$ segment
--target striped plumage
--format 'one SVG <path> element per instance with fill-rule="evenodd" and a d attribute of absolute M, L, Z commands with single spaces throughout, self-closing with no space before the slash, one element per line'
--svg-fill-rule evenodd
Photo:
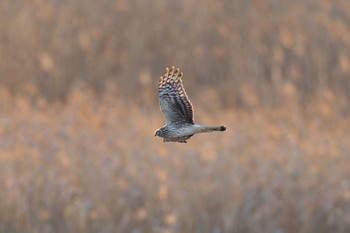
<path fill-rule="evenodd" d="M 156 131 L 155 136 L 164 137 L 163 141 L 166 142 L 172 141 L 186 143 L 186 140 L 193 136 L 194 134 L 203 132 L 222 131 L 227 129 L 223 126 L 213 127 L 194 124 L 193 111 L 192 105 L 187 96 L 181 80 L 183 75 L 178 68 L 176 70 L 173 65 L 170 69 L 166 68 L 164 75 L 160 77 L 159 86 L 159 95 L 161 111 L 162 111 L 166 122 L 166 125 Z"/>

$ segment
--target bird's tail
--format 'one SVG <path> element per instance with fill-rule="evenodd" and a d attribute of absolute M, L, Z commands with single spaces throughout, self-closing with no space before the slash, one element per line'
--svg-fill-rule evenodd
<path fill-rule="evenodd" d="M 197 125 L 197 133 L 211 132 L 216 131 L 225 131 L 226 129 L 226 127 L 224 126 L 207 126 Z"/>

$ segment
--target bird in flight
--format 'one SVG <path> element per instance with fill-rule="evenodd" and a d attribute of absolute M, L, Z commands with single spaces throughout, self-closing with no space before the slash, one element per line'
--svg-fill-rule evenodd
<path fill-rule="evenodd" d="M 186 140 L 190 138 L 195 134 L 200 133 L 218 131 L 226 131 L 226 126 L 206 126 L 195 124 L 193 114 L 193 107 L 187 96 L 181 80 L 183 73 L 180 72 L 179 68 L 175 69 L 173 65 L 170 69 L 166 68 L 164 75 L 160 77 L 159 86 L 159 95 L 160 107 L 166 121 L 166 125 L 158 129 L 155 133 L 155 136 L 163 137 L 163 142 L 175 142 L 186 143 Z"/>

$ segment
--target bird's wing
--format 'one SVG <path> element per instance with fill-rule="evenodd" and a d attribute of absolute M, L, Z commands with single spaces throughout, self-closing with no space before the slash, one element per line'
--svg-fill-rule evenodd
<path fill-rule="evenodd" d="M 160 77 L 159 88 L 160 107 L 165 119 L 167 124 L 178 122 L 189 123 L 194 124 L 193 117 L 193 110 L 192 105 L 187 96 L 184 88 L 182 84 L 181 78 L 183 75 L 177 67 L 176 71 L 173 65 L 170 69 L 166 68 L 164 75 Z"/>

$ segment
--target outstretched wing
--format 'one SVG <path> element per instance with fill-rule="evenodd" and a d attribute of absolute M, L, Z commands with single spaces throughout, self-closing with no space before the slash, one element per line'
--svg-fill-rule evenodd
<path fill-rule="evenodd" d="M 176 71 L 173 65 L 170 70 L 167 67 L 164 75 L 160 77 L 159 90 L 160 106 L 167 124 L 178 122 L 194 124 L 193 117 L 193 110 L 192 105 L 187 96 L 184 87 L 183 87 L 181 78 L 183 75 L 177 67 Z"/>

